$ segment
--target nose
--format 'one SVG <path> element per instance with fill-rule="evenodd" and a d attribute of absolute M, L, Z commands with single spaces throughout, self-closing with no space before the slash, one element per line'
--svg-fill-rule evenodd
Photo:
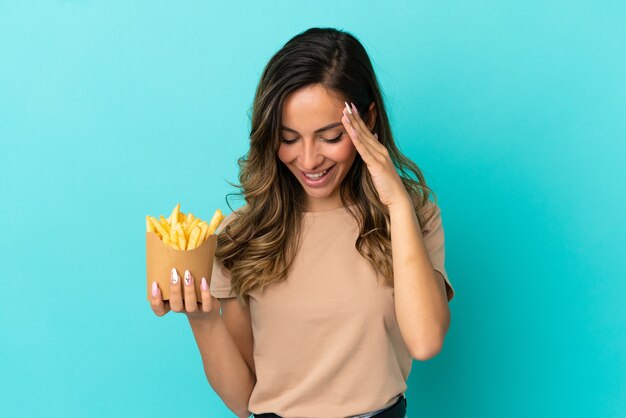
<path fill-rule="evenodd" d="M 324 156 L 319 153 L 317 141 L 313 140 L 303 140 L 303 147 L 301 159 L 301 162 L 303 169 L 311 171 L 321 166 L 324 160 Z"/>

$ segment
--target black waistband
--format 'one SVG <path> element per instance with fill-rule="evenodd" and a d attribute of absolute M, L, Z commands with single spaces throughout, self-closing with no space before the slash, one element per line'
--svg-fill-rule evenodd
<path fill-rule="evenodd" d="M 397 401 L 393 405 L 387 409 L 371 417 L 382 418 L 404 418 L 406 415 L 406 408 L 407 402 L 405 397 L 401 394 Z M 264 413 L 260 414 L 253 414 L 253 418 L 283 418 L 278 415 L 273 413 Z"/>

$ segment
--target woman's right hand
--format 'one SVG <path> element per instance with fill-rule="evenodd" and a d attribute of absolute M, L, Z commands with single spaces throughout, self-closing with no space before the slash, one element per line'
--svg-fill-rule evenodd
<path fill-rule="evenodd" d="M 153 282 L 151 289 L 151 307 L 155 314 L 160 317 L 164 315 L 171 310 L 175 312 L 184 312 L 190 320 L 201 319 L 208 319 L 220 314 L 220 304 L 218 299 L 210 295 L 208 283 L 205 278 L 203 278 L 207 288 L 201 287 L 202 302 L 197 301 L 195 292 L 194 279 L 186 269 L 187 278 L 183 282 L 174 267 L 171 272 L 170 283 L 170 297 L 168 301 L 163 301 L 161 292 L 156 281 Z"/>

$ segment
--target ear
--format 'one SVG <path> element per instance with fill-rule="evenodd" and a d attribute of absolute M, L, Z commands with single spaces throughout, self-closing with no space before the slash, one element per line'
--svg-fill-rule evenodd
<path fill-rule="evenodd" d="M 371 102 L 369 106 L 368 113 L 369 116 L 368 120 L 367 125 L 370 131 L 372 131 L 374 127 L 376 119 L 377 114 L 376 116 L 375 102 Z"/>

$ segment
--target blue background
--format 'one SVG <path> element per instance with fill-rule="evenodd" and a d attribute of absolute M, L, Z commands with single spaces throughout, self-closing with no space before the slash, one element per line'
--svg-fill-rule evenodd
<path fill-rule="evenodd" d="M 239 2 L 71 1 L 44 2 L 0 1 L 0 138 L 2 297 L 0 305 L 0 402 L 3 416 L 46 417 L 222 417 L 233 416 L 208 384 L 191 331 L 183 314 L 153 315 L 145 296 L 145 215 L 167 215 L 178 201 L 182 210 L 207 218 L 219 207 L 226 213 L 225 195 L 236 190 L 225 182 L 237 180 L 236 159 L 246 152 L 254 90 L 266 61 L 291 37 L 312 26 L 333 26 L 354 33 L 368 49 L 384 91 L 392 124 L 401 149 L 416 162 L 439 197 L 446 234 L 446 268 L 457 293 L 451 304 L 452 320 L 443 351 L 430 361 L 413 363 L 408 392 L 408 417 L 618 417 L 626 408 L 625 220 L 626 58 L 626 7 L 622 1 L 506 1 L 393 2 L 340 1 L 248 3 Z"/>

